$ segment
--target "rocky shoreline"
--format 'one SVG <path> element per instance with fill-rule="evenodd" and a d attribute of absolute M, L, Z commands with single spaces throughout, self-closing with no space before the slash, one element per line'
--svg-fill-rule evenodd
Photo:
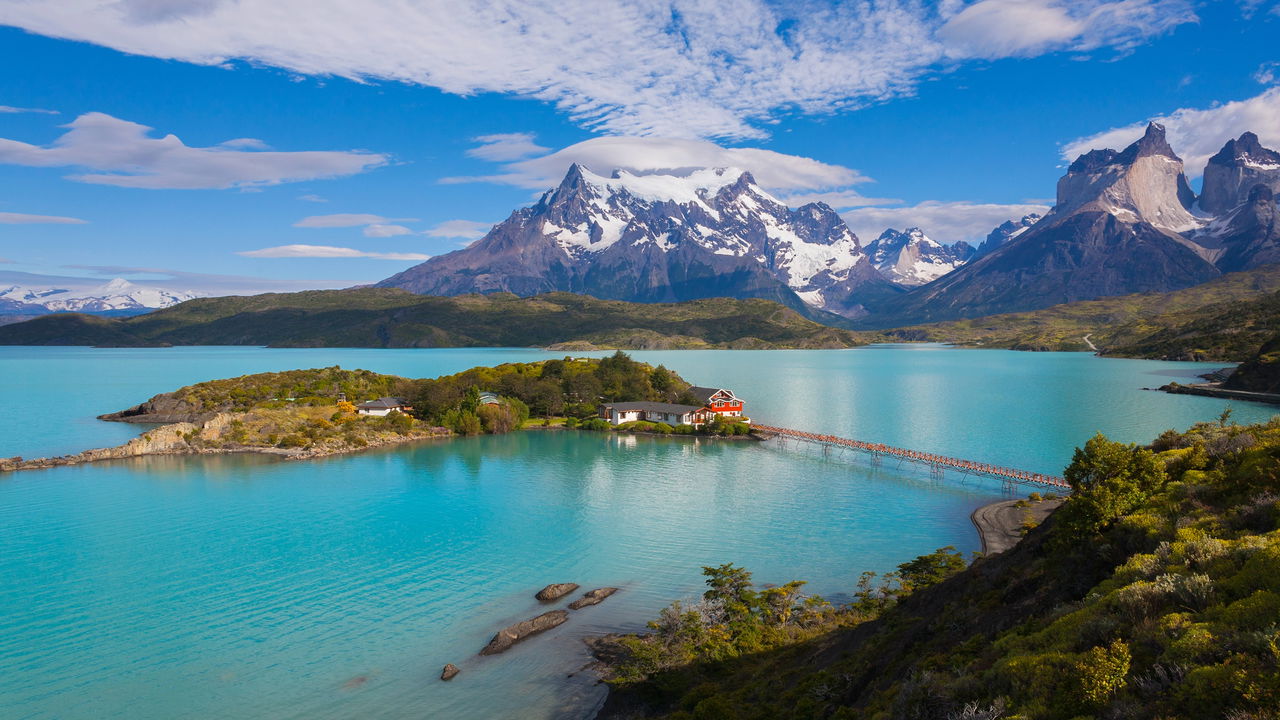
<path fill-rule="evenodd" d="M 0 459 L 0 472 L 45 469 L 102 461 L 152 456 L 204 455 L 253 453 L 273 456 L 288 460 L 303 460 L 347 454 L 427 439 L 448 437 L 454 434 L 443 428 L 433 428 L 429 431 L 413 431 L 404 435 L 367 439 L 363 445 L 328 445 L 306 448 L 284 448 L 261 445 L 248 445 L 231 442 L 218 446 L 205 446 L 198 443 L 200 438 L 219 434 L 231 427 L 241 414 L 237 413 L 217 413 L 202 422 L 175 422 L 148 431 L 119 446 L 93 449 L 63 456 L 26 459 L 20 456 Z M 148 420 L 122 420 L 128 422 L 155 422 Z"/>
<path fill-rule="evenodd" d="M 977 529 L 981 540 L 981 552 L 985 555 L 993 555 L 1010 549 L 1020 541 L 1027 530 L 1039 524 L 1062 504 L 1063 500 L 1057 498 L 1037 500 L 1019 499 L 996 502 L 978 508 L 969 517 Z"/>

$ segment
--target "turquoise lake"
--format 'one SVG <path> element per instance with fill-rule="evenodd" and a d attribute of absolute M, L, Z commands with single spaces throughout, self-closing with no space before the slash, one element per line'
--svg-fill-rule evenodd
<path fill-rule="evenodd" d="M 665 604 L 700 593 L 700 566 L 732 562 L 749 567 L 761 583 L 806 579 L 811 591 L 837 600 L 848 596 L 862 570 L 882 571 L 944 545 L 976 550 L 971 510 L 1003 497 L 998 483 L 948 476 L 939 482 L 911 465 L 872 467 L 863 458 L 763 443 L 621 437 L 569 431 L 534 431 L 431 443 L 308 462 L 290 462 L 255 456 L 140 459 L 0 476 L 0 718 L 589 718 L 604 692 L 580 668 L 588 661 L 580 639 L 596 632 L 638 629 Z M 666 365 L 697 384 L 731 387 L 758 421 L 1059 474 L 1076 446 L 1098 431 L 1124 441 L 1148 441 L 1164 429 L 1217 418 L 1226 401 L 1143 391 L 1217 366 L 1098 358 L 1085 354 L 962 350 L 920 344 L 839 351 L 685 351 L 632 353 L 637 359 Z M 142 428 L 93 419 L 188 383 L 255 372 L 338 365 L 424 378 L 481 365 L 564 356 L 527 349 L 406 350 L 211 348 L 134 349 L 0 348 L 0 456 L 45 456 L 122 443 Z M 621 586 L 621 593 L 499 657 L 475 656 L 497 628 L 544 611 L 531 595 L 550 582 Z M 1271 406 L 1232 402 L 1238 422 L 1268 419 Z M 436 678 L 447 661 L 463 670 L 450 684 Z"/>

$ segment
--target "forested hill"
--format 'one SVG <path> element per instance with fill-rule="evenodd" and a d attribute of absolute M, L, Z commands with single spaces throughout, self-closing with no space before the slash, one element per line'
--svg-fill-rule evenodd
<path fill-rule="evenodd" d="M 777 303 L 758 299 L 739 300 L 722 298 L 654 304 L 607 301 L 565 292 L 526 298 L 505 294 L 440 297 L 423 296 L 396 289 L 369 288 L 235 297 L 203 298 L 137 317 L 113 319 L 69 313 L 50 315 L 0 328 L 0 345 L 96 345 L 100 346 L 243 345 L 286 347 L 371 347 L 386 348 L 494 346 L 539 347 L 565 343 L 583 349 L 594 347 L 635 349 L 736 348 L 842 348 L 862 344 L 855 333 L 818 324 Z"/>
<path fill-rule="evenodd" d="M 1064 474 L 1075 490 L 1068 501 L 1013 549 L 969 565 L 950 547 L 906 563 L 883 580 L 865 574 L 848 604 L 834 606 L 804 594 L 793 578 L 763 578 L 780 584 L 757 587 L 749 573 L 733 566 L 706 567 L 707 591 L 701 600 L 664 610 L 646 636 L 601 641 L 596 652 L 610 667 L 612 692 L 601 718 L 872 719 L 1057 720 L 1119 718 L 1137 720 L 1276 719 L 1280 701 L 1280 423 L 1238 427 L 1226 417 L 1182 432 L 1167 431 L 1149 449 L 1123 445 L 1097 435 L 1081 448 Z"/>

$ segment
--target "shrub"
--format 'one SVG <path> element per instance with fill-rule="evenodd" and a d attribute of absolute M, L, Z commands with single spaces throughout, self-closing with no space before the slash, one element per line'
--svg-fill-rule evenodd
<path fill-rule="evenodd" d="M 1084 708 L 1089 709 L 1103 706 L 1119 691 L 1125 687 L 1131 661 L 1131 655 L 1129 647 L 1124 641 L 1116 640 L 1107 647 L 1094 647 L 1078 662 L 1075 668 L 1079 694 L 1077 699 Z"/>

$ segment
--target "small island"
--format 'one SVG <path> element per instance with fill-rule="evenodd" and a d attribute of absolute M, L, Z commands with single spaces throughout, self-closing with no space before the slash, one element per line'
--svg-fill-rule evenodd
<path fill-rule="evenodd" d="M 597 431 L 735 437 L 751 435 L 741 400 L 725 389 L 695 387 L 665 367 L 641 363 L 620 351 L 606 358 L 567 358 L 475 368 L 434 379 L 415 379 L 337 367 L 256 374 L 204 382 L 157 395 L 136 406 L 98 416 L 102 420 L 159 425 L 122 445 L 53 458 L 0 458 L 0 472 L 43 468 L 150 455 L 187 455 L 253 452 L 289 459 L 315 458 L 422 440 L 540 428 L 578 428 Z"/>

